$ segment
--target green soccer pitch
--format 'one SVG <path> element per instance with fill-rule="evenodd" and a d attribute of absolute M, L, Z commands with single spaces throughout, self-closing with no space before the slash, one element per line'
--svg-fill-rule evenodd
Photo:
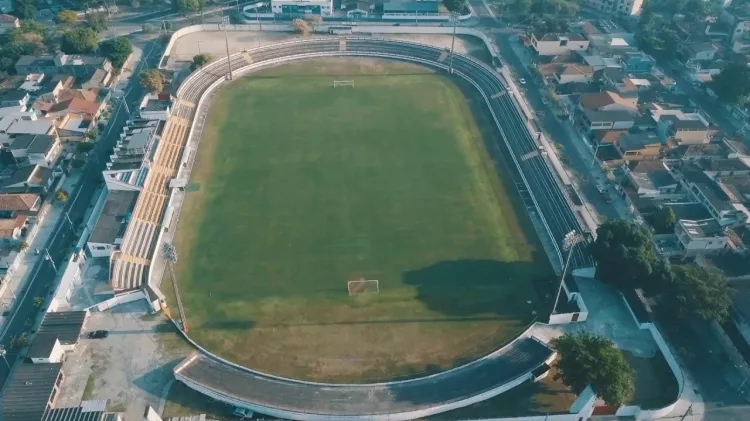
<path fill-rule="evenodd" d="M 510 340 L 546 309 L 533 285 L 554 276 L 512 184 L 504 175 L 504 163 L 488 153 L 479 123 L 464 92 L 449 78 L 412 64 L 380 60 L 341 58 L 300 62 L 269 69 L 239 79 L 219 92 L 209 111 L 176 233 L 175 245 L 180 256 L 175 269 L 193 340 L 223 358 L 266 373 L 316 381 L 381 381 L 443 370 L 484 355 Z M 378 280 L 378 291 L 349 296 L 347 282 L 360 279 Z M 333 80 L 354 80 L 355 87 L 333 87 Z M 174 297 L 167 277 L 162 283 L 168 297 Z"/>

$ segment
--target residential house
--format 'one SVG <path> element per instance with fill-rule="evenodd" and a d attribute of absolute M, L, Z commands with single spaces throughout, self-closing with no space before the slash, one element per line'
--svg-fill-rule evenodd
<path fill-rule="evenodd" d="M 640 161 L 627 170 L 626 172 L 629 183 L 635 190 L 638 196 L 642 198 L 663 199 L 673 198 L 680 189 L 680 185 L 663 162 L 656 160 L 650 161 Z"/>
<path fill-rule="evenodd" d="M 40 165 L 30 165 L 9 172 L 8 174 L 0 174 L 0 193 L 19 193 L 34 192 L 42 195 L 47 193 L 52 186 L 54 180 L 52 168 Z"/>
<path fill-rule="evenodd" d="M 613 144 L 619 141 L 620 139 L 628 134 L 628 130 L 594 130 L 591 134 L 591 138 L 597 144 Z"/>
<path fill-rule="evenodd" d="M 627 130 L 633 126 L 635 118 L 632 112 L 615 110 L 611 111 L 599 111 L 588 109 L 584 109 L 577 113 L 577 121 L 579 126 L 587 133 L 596 130 Z"/>
<path fill-rule="evenodd" d="M 94 118 L 90 114 L 76 113 L 68 113 L 63 116 L 57 118 L 57 123 L 56 130 L 59 137 L 65 142 L 74 142 L 85 141 L 88 135 L 95 126 Z"/>
<path fill-rule="evenodd" d="M 647 54 L 641 51 L 626 51 L 618 59 L 620 64 L 625 72 L 629 74 L 645 74 L 651 72 L 655 64 L 655 60 Z"/>
<path fill-rule="evenodd" d="M 661 138 L 665 141 L 672 139 L 679 144 L 700 144 L 709 143 L 712 132 L 706 119 L 700 113 L 687 113 L 677 110 L 665 110 L 660 113 L 657 122 L 657 132 Z"/>
<path fill-rule="evenodd" d="M 606 68 L 597 73 L 598 81 L 609 91 L 615 92 L 622 97 L 637 103 L 639 94 L 639 86 L 620 69 L 616 68 Z"/>
<path fill-rule="evenodd" d="M 50 119 L 39 119 L 36 114 L 31 113 L 23 117 L 11 116 L 0 118 L 0 133 L 4 133 L 8 135 L 37 134 L 53 134 L 55 131 L 55 121 Z"/>
<path fill-rule="evenodd" d="M 706 159 L 723 159 L 729 157 L 730 152 L 725 146 L 720 143 L 711 143 L 707 144 L 699 144 L 691 145 L 687 144 L 679 145 L 669 150 L 666 158 L 670 160 L 689 161 L 696 161 Z"/>
<path fill-rule="evenodd" d="M 26 106 L 30 98 L 29 93 L 23 90 L 18 89 L 4 92 L 0 95 L 0 107 L 9 107 Z"/>
<path fill-rule="evenodd" d="M 604 57 L 614 58 L 616 63 L 618 63 L 618 67 L 622 67 L 619 63 L 621 57 L 628 52 L 639 51 L 625 39 L 621 37 L 605 36 L 600 36 L 591 40 L 589 51 L 592 54 Z"/>
<path fill-rule="evenodd" d="M 43 73 L 51 75 L 60 74 L 67 74 L 79 77 L 85 77 L 93 74 L 100 68 L 108 71 L 112 71 L 112 64 L 107 58 L 98 56 L 82 55 L 67 55 L 61 52 L 53 56 L 52 55 L 30 56 L 21 56 L 14 66 L 18 74 L 39 73 Z"/>
<path fill-rule="evenodd" d="M 568 64 L 562 64 L 557 66 L 557 70 L 554 74 L 555 81 L 559 84 L 576 83 L 584 83 L 589 82 L 593 79 L 594 71 L 592 67 L 580 64 L 566 63 Z"/>
<path fill-rule="evenodd" d="M 54 104 L 45 117 L 49 118 L 62 117 L 70 113 L 81 114 L 86 114 L 91 116 L 95 120 L 100 116 L 104 109 L 106 104 L 103 102 L 96 102 L 78 98 L 67 100 Z"/>
<path fill-rule="evenodd" d="M 608 18 L 613 18 L 638 15 L 643 4 L 643 0 L 583 0 L 582 5 L 584 7 L 592 9 L 607 16 Z"/>
<path fill-rule="evenodd" d="M 566 54 L 572 51 L 582 52 L 587 50 L 590 42 L 584 35 L 575 33 L 549 33 L 543 34 L 531 33 L 531 45 L 536 53 L 541 56 L 550 56 Z"/>
<path fill-rule="evenodd" d="M 638 113 L 636 105 L 636 101 L 631 98 L 624 98 L 616 92 L 604 91 L 605 92 L 587 94 L 581 95 L 579 99 L 579 109 L 586 109 L 598 111 L 624 111 L 634 115 Z"/>
<path fill-rule="evenodd" d="M 25 80 L 18 89 L 28 92 L 36 92 L 41 91 L 46 83 L 44 73 L 30 73 L 25 76 Z"/>
<path fill-rule="evenodd" d="M 25 134 L 10 137 L 10 144 L 8 148 L 17 162 L 26 165 L 41 165 L 51 167 L 55 165 L 60 155 L 62 148 L 62 144 L 58 135 L 34 134 Z"/>
<path fill-rule="evenodd" d="M 98 89 L 107 87 L 112 79 L 112 70 L 100 69 L 102 68 L 96 70 L 88 80 L 81 85 L 81 89 L 90 89 L 94 88 Z"/>
<path fill-rule="evenodd" d="M 87 242 L 87 248 L 91 257 L 110 257 L 112 253 L 116 250 L 121 243 L 127 226 L 130 220 L 130 216 L 140 192 L 136 190 L 109 190 L 101 213 Z"/>
<path fill-rule="evenodd" d="M 0 242 L 7 244 L 12 244 L 20 238 L 29 216 L 18 213 L 9 218 L 0 218 Z"/>
<path fill-rule="evenodd" d="M 677 52 L 680 57 L 682 63 L 688 68 L 700 68 L 701 64 L 707 62 L 714 60 L 718 49 L 713 42 L 705 33 L 705 23 L 699 22 L 690 22 L 685 19 L 675 17 L 671 24 L 672 33 L 675 42 L 678 46 Z"/>
<path fill-rule="evenodd" d="M 729 41 L 731 47 L 734 52 L 743 53 L 747 53 L 750 49 L 750 15 L 747 8 L 739 4 L 737 6 L 731 5 L 723 9 L 719 17 L 720 21 L 728 26 L 730 30 L 731 37 Z"/>
<path fill-rule="evenodd" d="M 439 6 L 438 2 L 432 1 L 398 1 L 388 0 L 383 3 L 383 17 L 412 16 L 435 16 L 439 15 Z"/>
<path fill-rule="evenodd" d="M 10 15 L 6 14 L 0 14 L 0 33 L 3 33 L 9 30 L 21 27 L 20 26 L 20 20 L 15 16 Z"/>
<path fill-rule="evenodd" d="M 692 257 L 701 254 L 709 254 L 716 253 L 726 248 L 729 243 L 729 239 L 723 227 L 713 219 L 708 219 L 699 221 L 685 220 L 679 220 L 675 225 L 675 234 L 678 240 L 679 246 L 683 249 L 685 257 Z"/>
<path fill-rule="evenodd" d="M 687 162 L 678 170 L 679 180 L 683 187 L 697 202 L 702 203 L 711 214 L 714 219 L 722 226 L 734 226 L 746 224 L 750 216 L 750 211 L 736 198 L 729 196 L 717 183 L 714 179 L 710 176 L 699 166 L 694 163 Z"/>
<path fill-rule="evenodd" d="M 0 218 L 12 218 L 18 213 L 30 216 L 35 215 L 40 208 L 41 204 L 41 199 L 38 194 L 30 193 L 13 193 L 9 194 L 0 194 Z"/>
<path fill-rule="evenodd" d="M 621 68 L 622 66 L 619 62 L 619 58 L 607 57 L 603 57 L 599 55 L 595 55 L 583 53 L 579 53 L 584 63 L 589 66 L 593 68 L 595 72 L 607 68 Z"/>
<path fill-rule="evenodd" d="M 664 152 L 668 149 L 668 145 L 664 142 L 655 133 L 632 133 L 621 138 L 614 144 L 626 162 L 632 161 L 653 160 L 659 159 Z"/>

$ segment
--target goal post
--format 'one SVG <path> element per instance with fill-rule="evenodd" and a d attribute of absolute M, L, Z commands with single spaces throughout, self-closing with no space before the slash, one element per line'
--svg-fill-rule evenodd
<path fill-rule="evenodd" d="M 362 279 L 348 281 L 347 286 L 349 296 L 364 294 L 379 293 L 379 284 L 378 280 L 367 280 L 362 278 Z"/>
<path fill-rule="evenodd" d="M 334 80 L 333 82 L 333 86 L 334 88 L 339 87 L 354 87 L 354 80 Z"/>

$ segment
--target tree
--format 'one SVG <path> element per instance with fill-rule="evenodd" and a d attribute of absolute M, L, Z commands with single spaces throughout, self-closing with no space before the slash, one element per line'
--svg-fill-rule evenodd
<path fill-rule="evenodd" d="M 106 15 L 103 13 L 90 13 L 86 15 L 85 22 L 85 26 L 93 30 L 98 33 L 103 32 L 107 30 L 109 25 L 107 21 Z"/>
<path fill-rule="evenodd" d="M 176 11 L 191 12 L 196 12 L 202 10 L 204 4 L 203 0 L 176 0 L 172 2 L 173 7 Z"/>
<path fill-rule="evenodd" d="M 159 70 L 155 69 L 151 69 L 140 73 L 140 82 L 143 87 L 150 93 L 157 93 L 163 91 L 163 82 L 164 84 L 163 76 Z"/>
<path fill-rule="evenodd" d="M 96 129 L 92 129 L 86 133 L 86 137 L 91 140 L 95 139 L 97 137 L 98 133 Z"/>
<path fill-rule="evenodd" d="M 729 104 L 737 104 L 742 102 L 750 93 L 750 69 L 747 65 L 740 63 L 734 62 L 727 65 L 718 75 L 714 76 L 709 86 L 719 98 L 720 101 Z"/>
<path fill-rule="evenodd" d="M 319 15 L 311 15 L 305 18 L 305 19 L 309 24 L 311 27 L 311 32 L 314 32 L 316 25 L 319 25 L 323 23 L 323 18 Z"/>
<path fill-rule="evenodd" d="M 60 48 L 63 53 L 70 54 L 84 54 L 96 52 L 98 45 L 98 33 L 87 27 L 81 27 L 68 30 L 62 35 Z"/>
<path fill-rule="evenodd" d="M 28 248 L 29 246 L 28 242 L 24 240 L 21 240 L 17 245 L 17 249 L 19 252 L 24 250 Z"/>
<path fill-rule="evenodd" d="M 76 158 L 71 161 L 71 167 L 75 169 L 78 169 L 83 167 L 85 163 L 86 162 L 82 159 Z"/>
<path fill-rule="evenodd" d="M 34 19 L 37 12 L 37 0 L 12 0 L 13 10 L 13 14 L 21 19 L 26 19 L 30 20 Z"/>
<path fill-rule="evenodd" d="M 591 386 L 596 395 L 600 397 L 610 406 L 619 406 L 631 395 L 634 389 L 634 379 L 633 372 L 622 353 L 609 339 L 589 333 L 567 334 L 554 340 L 554 346 L 560 355 L 560 359 L 557 364 L 558 372 L 555 376 L 555 380 L 561 380 L 577 394 L 581 393 L 587 386 Z"/>
<path fill-rule="evenodd" d="M 65 190 L 64 189 L 60 189 L 56 191 L 55 198 L 60 201 L 67 201 L 69 197 L 69 193 Z"/>
<path fill-rule="evenodd" d="M 529 13 L 532 5 L 532 0 L 517 0 L 513 2 L 511 7 L 511 11 L 516 14 L 521 15 L 525 15 Z"/>
<path fill-rule="evenodd" d="M 632 222 L 620 219 L 605 221 L 597 230 L 597 238 L 591 247 L 591 252 L 597 263 L 595 275 L 597 279 L 621 289 L 642 287 L 652 272 L 651 264 L 656 258 L 651 241 L 651 235 L 649 231 Z"/>
<path fill-rule="evenodd" d="M 99 49 L 103 55 L 109 58 L 115 68 L 121 69 L 127 59 L 132 53 L 133 51 L 131 42 L 124 36 L 103 41 L 99 45 Z"/>
<path fill-rule="evenodd" d="M 44 304 L 45 301 L 43 297 L 39 296 L 38 296 L 34 298 L 33 303 L 34 306 L 39 308 L 40 307 Z"/>
<path fill-rule="evenodd" d="M 665 313 L 684 320 L 696 316 L 704 320 L 722 322 L 728 316 L 730 307 L 732 303 L 730 289 L 722 273 L 717 270 L 707 270 L 698 266 L 676 265 L 671 268 L 674 275 L 671 282 L 659 296 L 658 303 Z"/>
<path fill-rule="evenodd" d="M 194 70 L 203 66 L 211 61 L 212 57 L 211 55 L 204 53 L 203 54 L 199 54 L 194 56 L 193 59 L 191 66 L 191 70 Z"/>
<path fill-rule="evenodd" d="M 23 332 L 20 336 L 16 337 L 16 336 L 12 337 L 10 341 L 10 347 L 14 349 L 20 349 L 26 347 L 28 344 L 28 336 L 26 332 Z"/>
<path fill-rule="evenodd" d="M 63 10 L 57 14 L 55 19 L 58 24 L 71 25 L 77 22 L 78 16 L 76 12 L 71 10 Z"/>
<path fill-rule="evenodd" d="M 451 12 L 463 13 L 467 7 L 465 0 L 442 0 L 443 5 Z"/>
<path fill-rule="evenodd" d="M 665 234 L 670 233 L 674 230 L 674 226 L 676 222 L 676 216 L 671 208 L 667 207 L 663 207 L 649 217 L 649 221 L 652 226 L 657 234 Z"/>
<path fill-rule="evenodd" d="M 311 28 L 307 21 L 297 18 L 292 21 L 292 28 L 298 33 L 302 35 L 306 35 L 310 34 L 311 30 Z"/>

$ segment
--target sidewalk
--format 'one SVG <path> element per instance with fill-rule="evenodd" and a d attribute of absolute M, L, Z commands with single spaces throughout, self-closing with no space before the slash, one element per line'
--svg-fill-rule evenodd
<path fill-rule="evenodd" d="M 40 260 L 44 258 L 44 250 L 48 242 L 53 235 L 59 219 L 65 217 L 63 213 L 66 203 L 54 200 L 47 214 L 38 222 L 39 230 L 36 235 L 25 250 L 19 253 L 19 265 L 7 281 L 7 286 L 0 295 L 0 312 L 11 312 L 17 297 L 21 295 L 31 277 L 32 271 Z M 80 180 L 82 175 L 81 170 L 75 170 L 66 179 L 63 185 L 59 187 L 71 192 L 75 191 L 76 186 Z M 0 317 L 0 332 L 4 327 L 5 317 Z M 54 192 L 50 192 L 50 196 L 54 198 Z M 38 248 L 40 254 L 34 253 Z"/>

